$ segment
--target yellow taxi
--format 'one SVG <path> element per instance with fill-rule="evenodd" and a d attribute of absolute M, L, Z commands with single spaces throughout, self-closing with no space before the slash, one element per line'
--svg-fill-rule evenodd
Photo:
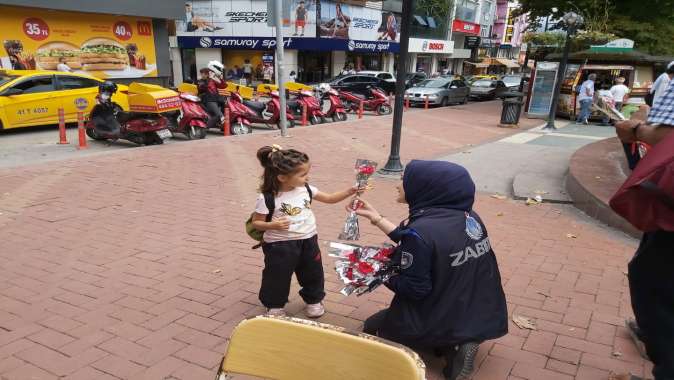
<path fill-rule="evenodd" d="M 91 76 L 73 73 L 50 71 L 24 70 L 0 70 L 0 130 L 58 123 L 58 109 L 63 107 L 66 122 L 76 122 L 78 110 L 88 114 L 94 106 L 99 84 L 104 81 Z M 113 101 L 119 105 L 125 112 L 129 110 L 127 93 L 129 89 L 123 85 L 118 85 L 118 91 L 113 97 Z"/>

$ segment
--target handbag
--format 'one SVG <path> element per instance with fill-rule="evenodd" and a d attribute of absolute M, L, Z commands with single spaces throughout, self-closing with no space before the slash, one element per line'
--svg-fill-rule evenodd
<path fill-rule="evenodd" d="M 674 231 L 674 129 L 660 142 L 648 150 L 647 154 L 640 160 L 631 174 L 610 200 L 609 205 L 616 213 L 624 218 L 640 231 L 649 232 L 661 230 Z"/>

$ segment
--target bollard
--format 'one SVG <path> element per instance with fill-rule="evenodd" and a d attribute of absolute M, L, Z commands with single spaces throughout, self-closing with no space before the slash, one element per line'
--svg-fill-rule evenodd
<path fill-rule="evenodd" d="M 428 109 L 429 107 L 429 96 L 427 95 L 426 94 L 425 99 L 424 109 Z"/>
<path fill-rule="evenodd" d="M 78 134 L 78 138 L 79 142 L 78 146 L 78 150 L 83 150 L 88 148 L 87 143 L 86 135 L 85 131 L 84 114 L 81 110 L 77 112 Z"/>
<path fill-rule="evenodd" d="M 362 99 L 359 103 L 358 114 L 358 119 L 361 119 L 363 116 L 363 111 L 364 111 L 363 107 L 363 103 Z"/>
<path fill-rule="evenodd" d="M 307 107 L 306 103 L 302 103 L 302 107 L 301 124 L 303 126 L 307 126 Z"/>
<path fill-rule="evenodd" d="M 65 126 L 65 122 L 64 109 L 59 107 L 58 112 L 59 134 L 59 140 L 58 144 L 68 144 Z"/>
<path fill-rule="evenodd" d="M 404 107 L 405 109 L 409 109 L 410 107 L 410 101 L 408 97 L 405 98 L 405 103 Z"/>
<path fill-rule="evenodd" d="M 231 124 L 230 117 L 230 110 L 228 106 L 224 106 L 224 111 L 223 133 L 224 136 L 230 136 L 230 128 L 231 130 L 230 122 Z"/>

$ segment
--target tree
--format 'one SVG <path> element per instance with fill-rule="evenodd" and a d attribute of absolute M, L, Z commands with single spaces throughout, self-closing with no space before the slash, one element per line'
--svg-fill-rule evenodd
<path fill-rule="evenodd" d="M 566 12 L 573 11 L 582 15 L 586 22 L 582 29 L 592 32 L 612 33 L 618 36 L 634 40 L 637 48 L 652 54 L 665 55 L 674 55 L 674 40 L 671 36 L 674 31 L 674 0 L 578 0 L 563 2 L 556 0 L 520 0 L 520 7 L 516 14 L 529 14 L 530 19 L 539 19 L 551 16 L 557 19 Z M 551 10 L 556 7 L 558 11 L 554 15 Z M 536 28 L 536 22 L 531 25 Z"/>

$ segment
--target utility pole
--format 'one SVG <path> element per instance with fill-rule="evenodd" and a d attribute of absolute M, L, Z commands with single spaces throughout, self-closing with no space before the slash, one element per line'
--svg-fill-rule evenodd
<path fill-rule="evenodd" d="M 282 16 L 283 6 L 283 0 L 273 0 L 274 8 L 274 22 L 276 29 L 276 62 L 277 82 L 280 101 L 280 114 L 279 125 L 281 129 L 281 136 L 286 137 L 288 136 L 287 128 L 286 124 L 287 120 L 286 109 L 286 95 L 285 86 L 283 81 L 284 75 L 283 67 L 284 57 L 283 26 Z"/>
<path fill-rule="evenodd" d="M 412 16 L 412 0 L 403 1 L 400 40 L 400 50 L 398 54 L 397 61 L 398 72 L 396 77 L 395 100 L 392 128 L 391 146 L 390 153 L 387 163 L 379 172 L 385 175 L 395 175 L 400 173 L 404 170 L 400 160 L 400 145 L 402 125 L 404 96 L 405 90 L 405 82 L 408 70 L 408 65 L 409 35 Z"/>

